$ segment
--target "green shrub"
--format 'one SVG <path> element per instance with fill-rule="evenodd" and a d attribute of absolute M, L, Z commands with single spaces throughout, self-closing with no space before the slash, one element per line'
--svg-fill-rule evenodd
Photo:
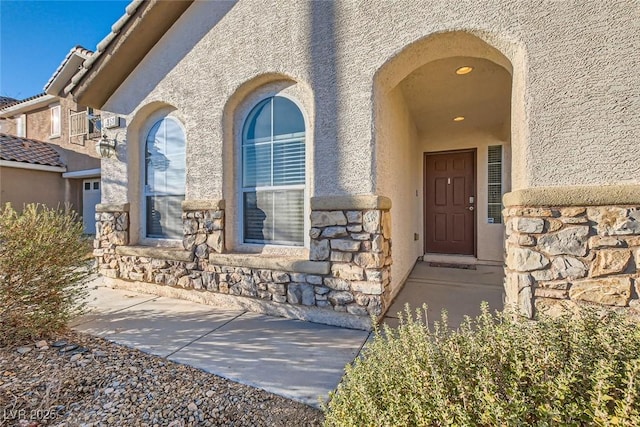
<path fill-rule="evenodd" d="M 631 319 L 612 313 L 603 316 L 591 310 L 584 310 L 572 317 L 542 318 L 535 322 L 511 318 L 504 314 L 491 315 L 484 304 L 482 314 L 476 319 L 467 319 L 458 330 L 452 331 L 446 327 L 446 316 L 432 328 L 425 326 L 426 309 L 418 310 L 414 317 L 407 308 L 396 331 L 385 327 L 375 331 L 375 339 L 365 349 L 362 357 L 346 368 L 346 374 L 325 409 L 327 426 L 546 426 L 614 425 L 640 426 L 640 328 Z"/>
<path fill-rule="evenodd" d="M 82 225 L 75 214 L 31 204 L 19 214 L 8 203 L 0 212 L 0 345 L 12 344 L 28 339 L 47 336 L 66 327 L 67 322 L 82 311 L 84 305 L 82 301 L 86 293 L 85 285 L 92 273 L 86 257 L 90 248 L 82 233 Z"/>

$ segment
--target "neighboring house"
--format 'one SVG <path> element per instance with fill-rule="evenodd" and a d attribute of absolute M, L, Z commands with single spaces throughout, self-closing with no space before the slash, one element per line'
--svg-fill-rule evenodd
<path fill-rule="evenodd" d="M 531 317 L 536 309 L 560 310 L 585 301 L 634 310 L 639 306 L 636 264 L 640 264 L 640 149 L 640 99 L 638 3 L 634 1 L 558 2 L 459 2 L 427 0 L 387 2 L 134 2 L 64 90 L 81 103 L 119 116 L 106 136 L 116 143 L 117 156 L 103 160 L 101 216 L 95 251 L 102 273 L 119 285 L 331 324 L 368 327 L 369 315 L 381 316 L 419 258 L 440 263 L 504 264 L 507 301 Z"/>
<path fill-rule="evenodd" d="M 100 158 L 96 151 L 96 143 L 101 137 L 96 120 L 90 121 L 91 115 L 98 117 L 91 109 L 78 104 L 69 97 L 60 96 L 72 77 L 92 52 L 78 46 L 72 49 L 46 85 L 44 93 L 0 106 L 1 129 L 3 133 L 1 151 L 12 153 L 18 146 L 16 141 L 23 141 L 23 160 L 1 163 L 2 185 L 1 203 L 11 202 L 17 209 L 29 202 L 45 203 L 53 207 L 68 204 L 82 216 L 85 233 L 95 234 L 95 205 L 100 202 Z M 31 160 L 34 147 L 38 147 L 37 154 L 48 146 L 47 151 L 59 155 L 56 165 Z M 43 177 L 50 176 L 47 185 L 38 186 L 32 185 Z M 3 160 L 11 161 L 3 155 Z M 18 137 L 12 139 L 8 135 Z M 41 168 L 47 166 L 46 171 Z"/>

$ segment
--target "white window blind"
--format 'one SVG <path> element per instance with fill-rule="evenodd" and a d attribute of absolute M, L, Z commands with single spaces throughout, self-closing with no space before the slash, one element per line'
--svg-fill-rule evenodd
<path fill-rule="evenodd" d="M 502 217 L 501 213 L 502 209 L 502 145 L 488 146 L 488 223 L 502 223 Z"/>
<path fill-rule="evenodd" d="M 175 239 L 182 237 L 182 212 L 181 203 L 184 199 L 185 189 L 185 172 L 186 166 L 185 153 L 186 147 L 185 136 L 179 123 L 174 118 L 165 118 L 156 123 L 150 131 L 146 140 L 145 172 L 146 232 L 146 237 Z"/>
<path fill-rule="evenodd" d="M 243 225 L 244 241 L 250 243 L 266 243 L 296 245 L 304 245 L 304 197 L 305 175 L 305 128 L 303 114 L 291 100 L 276 96 L 262 101 L 252 110 L 245 123 L 242 148 L 242 177 Z"/>

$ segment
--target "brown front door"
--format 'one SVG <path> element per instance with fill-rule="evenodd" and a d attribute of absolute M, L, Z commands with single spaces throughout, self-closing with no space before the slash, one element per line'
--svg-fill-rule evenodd
<path fill-rule="evenodd" d="M 425 153 L 425 253 L 475 255 L 475 151 L 457 151 L 459 152 Z"/>

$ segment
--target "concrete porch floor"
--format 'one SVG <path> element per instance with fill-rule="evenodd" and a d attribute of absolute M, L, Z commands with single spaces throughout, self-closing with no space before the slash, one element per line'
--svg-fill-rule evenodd
<path fill-rule="evenodd" d="M 404 312 L 405 304 L 409 304 L 412 311 L 427 303 L 427 317 L 430 324 L 440 319 L 442 310 L 447 310 L 449 327 L 455 328 L 459 326 L 466 315 L 473 317 L 480 314 L 480 303 L 485 300 L 489 305 L 491 311 L 503 310 L 503 283 L 504 271 L 502 266 L 496 266 L 476 265 L 476 270 L 459 268 L 435 267 L 426 262 L 418 261 L 398 295 L 387 312 L 383 321 L 394 328 L 398 323 L 398 312 Z"/>

